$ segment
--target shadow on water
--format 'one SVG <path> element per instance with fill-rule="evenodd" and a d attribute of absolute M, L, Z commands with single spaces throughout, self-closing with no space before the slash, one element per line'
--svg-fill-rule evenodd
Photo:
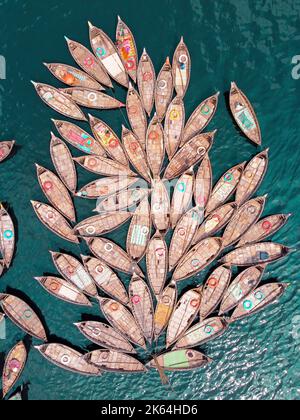
<path fill-rule="evenodd" d="M 103 317 L 101 318 L 100 316 L 91 314 L 83 314 L 85 313 L 81 314 L 81 322 L 93 321 L 98 322 L 106 323 L 105 317 L 104 319 Z"/>
<path fill-rule="evenodd" d="M 29 400 L 29 394 L 30 382 L 25 383 L 21 389 L 21 391 L 22 399 L 26 401 L 27 400 Z"/>
<path fill-rule="evenodd" d="M 3 354 L 1 351 L 0 356 L 0 375 L 2 375 L 3 371 L 4 364 L 6 356 L 6 355 L 3 351 Z"/>
<path fill-rule="evenodd" d="M 91 343 L 93 344 L 89 344 L 85 346 L 85 350 L 89 353 L 94 351 L 99 350 L 99 346 L 96 346 L 98 345 Z"/>
<path fill-rule="evenodd" d="M 57 273 L 44 272 L 43 275 L 43 277 L 59 277 L 61 276 Z M 38 277 L 37 275 L 36 277 Z"/>
<path fill-rule="evenodd" d="M 75 345 L 71 342 L 70 341 L 65 339 L 65 338 L 58 337 L 57 335 L 53 334 L 51 335 L 49 335 L 49 344 L 52 343 L 60 344 L 68 347 L 80 353 L 83 353 L 83 347 Z"/>
<path fill-rule="evenodd" d="M 28 334 L 24 337 L 23 342 L 24 343 L 27 353 L 27 355 L 29 355 L 32 349 L 32 344 L 33 338 L 29 335 Z"/>
<path fill-rule="evenodd" d="M 82 263 L 81 260 L 81 259 L 78 255 L 71 251 L 70 250 L 66 251 L 65 249 L 59 248 L 59 251 L 56 251 L 56 252 L 67 255 L 68 256 L 70 256 L 76 259 L 77 260 Z"/>

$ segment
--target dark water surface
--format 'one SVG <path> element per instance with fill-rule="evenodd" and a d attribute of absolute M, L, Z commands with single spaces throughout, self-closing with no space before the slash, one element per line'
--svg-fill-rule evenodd
<path fill-rule="evenodd" d="M 50 297 L 32 278 L 47 273 L 55 273 L 48 250 L 64 250 L 78 255 L 87 249 L 71 245 L 49 233 L 35 218 L 30 203 L 30 199 L 45 200 L 36 180 L 34 162 L 52 168 L 49 156 L 50 130 L 54 129 L 50 119 L 59 116 L 43 105 L 36 95 L 30 80 L 59 85 L 42 65 L 43 61 L 73 63 L 64 40 L 64 35 L 88 45 L 87 21 L 91 20 L 113 37 L 118 13 L 133 29 L 140 53 L 146 45 L 158 72 L 167 54 L 171 56 L 182 34 L 189 47 L 193 61 L 191 84 L 185 100 L 188 116 L 199 102 L 219 90 L 222 94 L 218 112 L 209 128 L 219 130 L 211 155 L 215 181 L 229 167 L 249 159 L 257 152 L 254 146 L 241 137 L 233 124 L 227 109 L 224 95 L 233 79 L 245 90 L 256 108 L 263 134 L 263 147 L 270 147 L 270 168 L 259 193 L 269 193 L 265 214 L 281 212 L 295 213 L 290 223 L 273 239 L 295 248 L 299 248 L 299 192 L 300 162 L 299 137 L 300 81 L 292 79 L 292 57 L 300 53 L 300 1 L 193 0 L 113 1 L 45 1 L 7 0 L 0 2 L 0 54 L 6 58 L 8 79 L 0 81 L 1 117 L 1 138 L 16 138 L 18 145 L 16 156 L 0 166 L 1 200 L 8 203 L 18 221 L 18 240 L 16 257 L 12 268 L 0 281 L 0 290 L 15 293 L 34 303 L 40 311 L 47 326 L 51 341 L 63 341 L 85 351 L 90 344 L 77 331 L 73 323 L 82 319 L 102 317 L 96 304 L 91 310 L 83 311 Z M 110 374 L 91 379 L 74 375 L 59 369 L 45 361 L 35 349 L 31 350 L 22 381 L 30 383 L 29 399 L 279 399 L 300 399 L 300 364 L 299 360 L 300 320 L 299 258 L 297 251 L 285 260 L 267 267 L 265 280 L 278 279 L 293 284 L 280 303 L 249 319 L 236 324 L 220 339 L 203 348 L 215 360 L 211 366 L 201 371 L 174 374 L 170 375 L 172 390 L 162 386 L 156 371 L 140 376 L 121 376 Z M 7 352 L 24 334 L 7 321 L 7 339 L 0 341 L 0 354 Z M 124 118 L 119 111 L 94 113 L 100 116 L 119 133 Z M 94 203 L 76 199 L 79 221 L 90 215 Z M 121 231 L 109 236 L 124 245 L 128 224 Z M 80 187 L 94 178 L 79 170 Z M 199 277 L 184 283 L 183 287 L 198 283 L 205 277 L 202 273 Z M 123 101 L 126 93 L 117 87 L 116 94 Z M 142 361 L 148 356 L 141 354 Z"/>

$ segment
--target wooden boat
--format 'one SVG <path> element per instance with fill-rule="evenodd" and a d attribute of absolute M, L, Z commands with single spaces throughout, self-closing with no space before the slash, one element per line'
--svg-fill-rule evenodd
<path fill-rule="evenodd" d="M 68 45 L 69 50 L 73 58 L 78 65 L 80 67 L 91 76 L 102 84 L 109 87 L 113 87 L 113 86 L 109 77 L 103 66 L 102 66 L 100 62 L 86 47 L 79 43 L 71 40 L 65 37 Z"/>
<path fill-rule="evenodd" d="M 103 235 L 113 231 L 121 226 L 129 220 L 132 216 L 131 212 L 124 211 L 122 212 L 117 212 L 97 215 L 84 220 L 74 227 L 74 233 L 79 236 L 86 237 L 93 237 Z"/>
<path fill-rule="evenodd" d="M 144 188 L 137 187 L 132 189 L 127 189 L 116 194 L 110 196 L 106 199 L 102 201 L 97 207 L 95 211 L 100 212 L 108 212 L 121 211 L 127 209 L 131 209 L 134 207 L 147 196 L 148 196 L 151 190 Z"/>
<path fill-rule="evenodd" d="M 131 79 L 136 83 L 137 75 L 138 58 L 138 54 L 136 45 L 134 37 L 131 31 L 128 26 L 127 26 L 118 15 L 118 22 L 116 32 L 116 43 L 119 54 L 122 60 L 126 70 Z"/>
<path fill-rule="evenodd" d="M 0 260 L 0 277 L 2 276 L 5 268 L 5 264 L 4 260 Z M 1 317 L 1 313 L 0 315 L 0 324 L 2 320 Z"/>
<path fill-rule="evenodd" d="M 77 175 L 75 165 L 71 154 L 66 144 L 52 133 L 51 132 L 50 152 L 52 161 L 59 176 L 61 180 L 71 193 L 75 194 L 77 187 Z"/>
<path fill-rule="evenodd" d="M 168 231 L 170 224 L 170 200 L 168 192 L 165 185 L 162 180 L 158 179 L 153 180 L 152 186 L 151 205 L 151 211 L 152 219 L 155 229 L 159 231 L 164 235 Z"/>
<path fill-rule="evenodd" d="M 222 230 L 231 219 L 233 215 L 236 211 L 238 207 L 234 201 L 233 203 L 229 203 L 222 206 L 217 209 L 209 215 L 201 225 L 194 237 L 192 243 L 193 245 L 197 243 L 202 240 L 211 236 L 215 236 L 220 230 Z"/>
<path fill-rule="evenodd" d="M 56 268 L 61 275 L 68 281 L 77 287 L 81 291 L 87 295 L 93 297 L 97 297 L 98 295 L 97 289 L 95 284 L 93 280 L 89 274 L 84 267 L 77 259 L 70 255 L 57 252 L 50 251 L 53 262 Z"/>
<path fill-rule="evenodd" d="M 151 170 L 153 178 L 155 179 L 159 177 L 161 172 L 165 156 L 164 130 L 156 114 L 155 114 L 150 124 L 147 132 L 146 145 L 146 149 L 148 165 Z"/>
<path fill-rule="evenodd" d="M 105 238 L 86 238 L 87 244 L 94 255 L 112 268 L 119 271 L 123 272 L 127 274 L 131 274 L 135 273 L 140 276 L 144 277 L 142 272 L 138 265 L 133 261 L 127 253 L 115 243 Z"/>
<path fill-rule="evenodd" d="M 79 241 L 76 235 L 74 235 L 72 228 L 63 216 L 56 210 L 52 207 L 43 203 L 38 202 L 34 201 L 30 201 L 37 216 L 43 225 L 55 234 L 63 239 L 78 245 Z"/>
<path fill-rule="evenodd" d="M 69 282 L 63 279 L 56 277 L 37 277 L 35 278 L 47 292 L 48 292 L 59 299 L 79 306 L 92 306 L 92 305 L 85 295 L 79 291 L 79 289 Z"/>
<path fill-rule="evenodd" d="M 202 102 L 200 104 L 195 110 L 190 117 L 185 126 L 180 146 L 182 146 L 192 138 L 202 132 L 207 126 L 211 121 L 215 114 L 217 109 L 219 96 L 219 91 L 216 94 L 206 99 Z"/>
<path fill-rule="evenodd" d="M 193 138 L 184 145 L 175 155 L 170 162 L 165 172 L 164 177 L 165 179 L 170 180 L 178 177 L 190 168 L 195 165 L 201 162 L 206 154 L 208 153 L 212 146 L 216 131 L 213 132 L 201 134 Z"/>
<path fill-rule="evenodd" d="M 3 399 L 9 393 L 20 377 L 25 366 L 27 358 L 27 351 L 23 343 L 24 342 L 19 342 L 9 353 L 5 361 L 2 376 Z"/>
<path fill-rule="evenodd" d="M 100 261 L 96 258 L 91 257 L 81 256 L 83 262 L 86 270 L 89 274 L 95 283 L 101 290 L 112 298 L 117 300 L 125 305 L 129 305 L 129 298 L 126 290 L 123 284 L 119 278 L 107 265 Z"/>
<path fill-rule="evenodd" d="M 206 154 L 198 170 L 195 181 L 194 188 L 194 200 L 197 206 L 198 206 L 204 210 L 205 209 L 210 197 L 212 189 L 212 169 L 210 160 L 208 154 Z"/>
<path fill-rule="evenodd" d="M 9 157 L 12 152 L 13 148 L 15 144 L 15 141 L 4 141 L 0 142 L 0 163 L 1 163 L 6 159 Z"/>
<path fill-rule="evenodd" d="M 165 119 L 164 128 L 164 133 L 166 150 L 170 161 L 176 153 L 180 145 L 184 127 L 185 119 L 185 109 L 184 104 L 182 98 L 176 96 L 170 104 L 167 110 Z"/>
<path fill-rule="evenodd" d="M 69 118 L 72 118 L 77 120 L 86 121 L 86 117 L 80 108 L 75 102 L 62 92 L 52 86 L 45 84 L 40 83 L 32 82 L 35 88 L 37 93 L 44 103 L 57 112 Z"/>
<path fill-rule="evenodd" d="M 262 140 L 261 137 L 261 133 L 258 121 L 256 115 L 252 106 L 250 102 L 246 96 L 237 86 L 234 82 L 231 83 L 230 100 L 230 105 L 231 111 L 236 122 L 244 134 L 253 142 L 258 145 L 261 145 Z"/>
<path fill-rule="evenodd" d="M 268 154 L 269 148 L 254 157 L 246 166 L 236 190 L 236 202 L 240 205 L 249 199 L 257 190 L 261 184 L 264 178 L 267 171 L 269 161 Z"/>
<path fill-rule="evenodd" d="M 188 48 L 184 42 L 183 37 L 182 37 L 176 49 L 174 54 L 172 67 L 173 71 L 174 86 L 178 96 L 182 98 L 184 97 L 188 88 L 190 82 L 191 68 L 191 59 Z"/>
<path fill-rule="evenodd" d="M 85 72 L 77 68 L 67 65 L 59 63 L 43 63 L 53 75 L 59 80 L 63 83 L 69 86 L 74 87 L 81 87 L 98 90 L 104 90 L 100 83 L 97 82 L 94 78 L 90 76 Z"/>
<path fill-rule="evenodd" d="M 169 253 L 169 270 L 172 271 L 177 265 L 181 259 L 185 255 L 193 241 L 193 239 L 201 222 L 203 219 L 204 214 L 203 210 L 199 207 L 194 207 L 189 211 L 182 216 L 177 225 L 174 231 L 170 246 Z"/>
<path fill-rule="evenodd" d="M 24 331 L 31 336 L 43 341 L 47 341 L 47 338 L 45 330 L 39 318 L 27 303 L 15 296 L 6 294 L 0 294 L 0 303 L 3 311 L 11 321 Z"/>
<path fill-rule="evenodd" d="M 238 165 L 232 168 L 223 175 L 214 187 L 207 205 L 206 210 L 206 215 L 210 214 L 213 211 L 224 204 L 234 193 L 240 180 L 243 173 L 246 162 Z"/>
<path fill-rule="evenodd" d="M 131 177 L 137 175 L 127 166 L 125 166 L 109 158 L 101 156 L 83 156 L 72 159 L 85 169 L 90 172 L 99 175 L 106 176 Z"/>
<path fill-rule="evenodd" d="M 287 256 L 291 251 L 290 249 L 285 246 L 276 243 L 270 242 L 265 242 L 263 243 L 257 243 L 243 246 L 231 252 L 222 258 L 221 262 L 228 264 L 239 266 L 249 266 L 261 264 L 266 264 L 274 262 L 283 258 Z"/>
<path fill-rule="evenodd" d="M 145 340 L 141 331 L 133 316 L 126 307 L 114 300 L 106 298 L 100 298 L 100 307 L 103 314 L 110 324 L 122 334 L 123 336 L 134 344 L 141 347 L 146 350 L 146 345 Z"/>
<path fill-rule="evenodd" d="M 183 335 L 193 322 L 198 314 L 202 297 L 202 292 L 203 286 L 188 290 L 179 300 L 169 321 L 167 331 L 166 344 L 166 348 L 168 348 L 178 340 Z"/>
<path fill-rule="evenodd" d="M 154 96 L 156 81 L 156 75 L 154 67 L 151 59 L 146 50 L 144 49 L 138 66 L 137 77 L 138 88 L 140 93 L 141 99 L 145 110 L 149 117 L 150 117 L 154 104 Z"/>
<path fill-rule="evenodd" d="M 84 356 L 85 360 L 94 365 L 105 371 L 117 373 L 143 373 L 148 371 L 143 364 L 136 359 L 129 355 L 112 350 L 96 350 Z"/>
<path fill-rule="evenodd" d="M 96 27 L 89 22 L 89 27 L 90 43 L 92 48 L 95 55 L 101 62 L 110 77 L 123 86 L 127 88 L 129 83 L 128 76 L 125 69 L 124 65 L 115 46 L 113 42 L 104 31 Z"/>
<path fill-rule="evenodd" d="M 151 183 L 151 177 L 149 168 L 147 162 L 147 157 L 145 152 L 139 140 L 135 134 L 131 131 L 126 128 L 127 127 L 122 126 L 122 141 L 124 149 L 129 161 L 136 170 L 147 182 Z"/>
<path fill-rule="evenodd" d="M 274 303 L 282 296 L 289 285 L 288 283 L 270 283 L 262 286 L 254 291 L 243 300 L 236 309 L 233 314 L 229 322 L 232 323 L 236 321 L 252 315 L 260 311 L 266 307 Z"/>
<path fill-rule="evenodd" d="M 1 203 L 0 204 L 0 252 L 2 256 L 3 260 L 3 267 L 9 268 L 11 264 L 15 250 L 15 230 L 13 221 L 10 215 L 5 209 Z"/>
<path fill-rule="evenodd" d="M 161 70 L 157 78 L 155 89 L 155 100 L 156 112 L 158 117 L 161 122 L 164 118 L 169 105 L 173 97 L 174 85 L 172 72 L 172 68 L 170 62 L 169 57 L 167 57 L 166 61 Z"/>
<path fill-rule="evenodd" d="M 74 87 L 70 88 L 60 89 L 63 93 L 69 96 L 73 101 L 79 105 L 87 108 L 105 110 L 115 109 L 119 109 L 126 106 L 122 102 L 115 98 L 93 89 L 84 88 L 80 87 Z"/>
<path fill-rule="evenodd" d="M 214 261 L 219 255 L 222 249 L 222 240 L 219 238 L 211 237 L 200 241 L 197 245 L 194 246 L 180 262 L 176 268 L 173 277 L 173 281 L 180 281 L 196 275 Z"/>
<path fill-rule="evenodd" d="M 193 196 L 194 182 L 195 178 L 193 168 L 190 168 L 187 172 L 182 175 L 177 182 L 174 191 L 171 204 L 171 209 L 170 218 L 172 229 L 176 229 L 175 228 L 179 220 L 186 212 L 190 207 L 192 202 Z"/>
<path fill-rule="evenodd" d="M 159 337 L 167 327 L 170 318 L 172 314 L 177 301 L 177 295 L 178 295 L 176 283 L 172 281 L 163 291 L 157 298 L 157 304 L 154 316 L 154 337 L 157 341 Z"/>
<path fill-rule="evenodd" d="M 89 114 L 91 128 L 97 140 L 98 140 L 105 151 L 110 157 L 123 165 L 128 166 L 128 161 L 119 139 L 112 129 L 106 124 L 102 121 L 90 115 Z"/>
<path fill-rule="evenodd" d="M 233 217 L 228 224 L 223 235 L 223 247 L 225 248 L 230 246 L 236 243 L 257 221 L 260 217 L 264 209 L 267 196 L 264 196 L 250 200 L 244 204 L 238 209 Z"/>
<path fill-rule="evenodd" d="M 38 181 L 42 190 L 46 197 L 53 206 L 65 217 L 74 223 L 76 221 L 75 210 L 72 200 L 69 193 L 67 189 L 60 179 L 52 172 L 36 164 Z"/>
<path fill-rule="evenodd" d="M 162 369 L 165 371 L 176 371 L 174 372 L 183 371 L 188 371 L 205 367 L 213 361 L 206 356 L 199 352 L 191 349 L 183 349 L 181 350 L 177 350 L 157 356 L 146 365 L 146 367 L 157 369 Z"/>
<path fill-rule="evenodd" d="M 285 226 L 292 214 L 278 214 L 276 215 L 269 216 L 261 220 L 252 226 L 243 236 L 238 243 L 236 247 L 239 247 L 254 243 L 263 241 L 264 240 L 278 231 L 284 226 Z"/>
<path fill-rule="evenodd" d="M 66 121 L 52 120 L 60 134 L 64 139 L 66 141 L 74 147 L 88 154 L 96 155 L 101 156 L 105 156 L 105 152 L 97 140 L 96 141 L 93 137 L 78 126 Z"/>
<path fill-rule="evenodd" d="M 198 323 L 190 328 L 184 335 L 175 345 L 172 350 L 177 350 L 187 348 L 198 347 L 218 338 L 226 332 L 228 328 L 228 323 L 226 319 L 218 317 L 213 317 L 215 318 L 210 318 Z"/>
<path fill-rule="evenodd" d="M 168 268 L 168 248 L 166 242 L 158 230 L 150 241 L 147 250 L 146 255 L 146 259 L 147 275 L 149 283 L 157 299 L 162 292 L 167 278 Z"/>
<path fill-rule="evenodd" d="M 140 204 L 133 215 L 131 223 L 128 232 L 126 246 L 128 255 L 135 261 L 140 261 L 145 254 L 151 235 L 152 222 L 151 219 L 151 210 L 147 196 Z"/>
<path fill-rule="evenodd" d="M 35 346 L 36 349 L 50 362 L 63 369 L 76 373 L 87 376 L 100 376 L 101 370 L 96 366 L 89 363 L 83 358 L 83 354 L 71 348 L 61 344 L 55 343 L 45 345 L 41 346 Z"/>
<path fill-rule="evenodd" d="M 205 319 L 215 311 L 221 302 L 226 290 L 229 286 L 232 274 L 230 267 L 226 266 L 217 267 L 209 277 L 205 284 L 203 291 L 202 299 L 200 307 L 200 320 L 202 321 Z"/>
<path fill-rule="evenodd" d="M 78 329 L 86 338 L 94 343 L 99 346 L 120 352 L 129 353 L 135 354 L 136 352 L 134 348 L 129 341 L 128 341 L 117 331 L 110 326 L 106 324 L 100 322 L 92 321 L 85 321 L 87 322 L 76 323 L 74 324 Z"/>
<path fill-rule="evenodd" d="M 227 289 L 222 300 L 220 308 L 219 315 L 222 315 L 227 313 L 233 309 L 249 294 L 255 289 L 256 289 L 260 282 L 264 273 L 265 269 L 265 265 L 260 265 L 252 267 L 245 270 L 237 276 Z"/>
<path fill-rule="evenodd" d="M 107 177 L 99 179 L 90 183 L 86 185 L 78 191 L 75 195 L 79 197 L 87 199 L 94 200 L 105 198 L 113 194 L 115 194 L 132 186 L 139 181 L 139 178 L 129 177 L 121 177 L 123 178 L 117 177 Z"/>
<path fill-rule="evenodd" d="M 138 138 L 142 146 L 145 147 L 147 127 L 147 119 L 143 104 L 141 99 L 138 93 L 134 88 L 130 82 L 127 96 L 126 105 L 127 113 L 130 124 L 134 133 Z"/>
<path fill-rule="evenodd" d="M 131 309 L 136 321 L 140 328 L 146 340 L 151 344 L 153 338 L 154 320 L 154 310 L 152 298 L 150 290 L 145 281 L 136 275 L 133 276 L 129 285 L 129 296 L 131 303 Z"/>

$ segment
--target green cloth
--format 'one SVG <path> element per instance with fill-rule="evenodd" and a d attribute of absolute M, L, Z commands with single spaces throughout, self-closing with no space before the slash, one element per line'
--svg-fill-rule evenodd
<path fill-rule="evenodd" d="M 189 366 L 189 362 L 188 358 L 186 354 L 186 350 L 179 350 L 181 351 L 177 351 L 171 352 L 169 353 L 164 356 L 164 367 L 175 368 L 188 368 Z"/>

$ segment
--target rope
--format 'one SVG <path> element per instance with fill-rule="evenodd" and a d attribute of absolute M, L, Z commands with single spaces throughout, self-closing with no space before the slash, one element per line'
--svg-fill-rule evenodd
<path fill-rule="evenodd" d="M 170 387 L 170 382 L 168 377 L 166 375 L 164 371 L 163 367 L 160 366 L 158 360 L 156 356 L 153 356 L 153 359 L 155 363 L 157 369 L 159 373 L 160 378 L 163 385 L 169 385 Z"/>

